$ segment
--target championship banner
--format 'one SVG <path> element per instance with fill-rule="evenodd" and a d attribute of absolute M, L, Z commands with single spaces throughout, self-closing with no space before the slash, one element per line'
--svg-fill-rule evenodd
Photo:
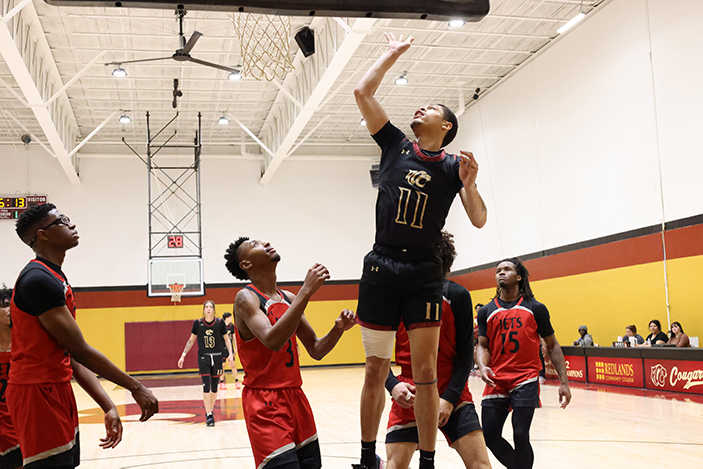
<path fill-rule="evenodd" d="M 583 382 L 587 382 L 586 365 L 586 356 L 577 356 L 565 355 L 567 374 L 569 381 Z M 556 371 L 548 357 L 545 357 L 545 378 L 557 380 L 559 379 Z"/>
<path fill-rule="evenodd" d="M 588 357 L 588 383 L 606 384 L 642 388 L 644 377 L 642 358 L 600 357 Z"/>
<path fill-rule="evenodd" d="M 699 361 L 680 361 L 653 359 L 644 359 L 645 383 L 646 389 L 673 391 L 699 394 L 703 394 L 703 362 Z"/>

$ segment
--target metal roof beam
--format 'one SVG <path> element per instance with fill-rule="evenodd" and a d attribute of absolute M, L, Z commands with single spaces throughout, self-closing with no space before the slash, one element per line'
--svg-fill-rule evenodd
<path fill-rule="evenodd" d="M 49 145 L 67 177 L 73 185 L 81 185 L 73 160 L 68 152 L 69 146 L 75 138 L 77 126 L 75 118 L 65 95 L 46 106 L 44 99 L 51 96 L 53 90 L 62 88 L 61 78 L 46 40 L 34 6 L 30 3 L 25 3 L 23 10 L 13 10 L 11 19 L 3 17 L 0 21 L 0 52 L 46 137 Z"/>
<path fill-rule="evenodd" d="M 288 74 L 282 85 L 303 106 L 301 110 L 288 97 L 286 93 L 281 92 L 268 117 L 263 140 L 275 153 L 266 166 L 260 181 L 263 186 L 270 181 L 285 158 L 289 156 L 297 140 L 331 88 L 377 20 L 367 18 L 357 19 L 348 32 L 332 18 L 315 18 L 310 28 L 315 31 L 315 39 L 316 53 L 304 60 L 300 51 L 294 62 L 295 70 Z"/>

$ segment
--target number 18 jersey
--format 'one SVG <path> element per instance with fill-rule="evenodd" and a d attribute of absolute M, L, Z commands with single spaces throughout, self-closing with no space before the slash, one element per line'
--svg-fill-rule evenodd
<path fill-rule="evenodd" d="M 509 390 L 529 379 L 537 377 L 542 365 L 539 355 L 540 345 L 540 337 L 546 337 L 554 334 L 546 306 L 532 298 L 526 299 L 522 297 L 515 302 L 505 302 L 496 298 L 481 308 L 478 313 L 479 336 L 487 337 L 489 341 L 490 353 L 490 361 L 488 365 L 495 374 L 496 381 L 501 383 Z"/>
<path fill-rule="evenodd" d="M 292 336 L 279 351 L 273 351 L 267 347 L 256 337 L 247 341 L 243 340 L 236 329 L 236 336 L 238 352 L 245 374 L 243 382 L 244 386 L 249 388 L 272 389 L 293 388 L 302 387 L 302 378 L 300 373 L 299 360 L 296 336 Z M 282 299 L 278 303 L 261 293 L 253 284 L 245 287 L 255 293 L 260 301 L 260 308 L 270 321 L 273 326 L 289 308 L 290 303 L 285 295 L 281 290 L 277 290 Z"/>

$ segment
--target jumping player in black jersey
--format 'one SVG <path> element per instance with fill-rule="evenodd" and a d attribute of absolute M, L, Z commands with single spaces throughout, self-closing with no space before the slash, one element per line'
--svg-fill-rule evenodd
<path fill-rule="evenodd" d="M 96 373 L 104 378 L 129 390 L 142 411 L 140 421 L 145 421 L 158 411 L 158 401 L 149 389 L 117 367 L 101 353 L 86 342 L 75 320 L 76 305 L 71 286 L 62 270 L 66 252 L 79 244 L 79 237 L 74 224 L 52 204 L 43 204 L 29 207 L 16 222 L 16 231 L 21 240 L 35 252 L 37 257 L 29 262 L 16 281 L 11 306 L 12 326 L 12 356 L 6 398 L 22 452 L 24 467 L 75 467 L 80 463 L 79 452 L 78 414 L 71 384 L 72 377 L 105 412 L 106 437 L 101 440 L 100 447 L 114 448 L 122 439 L 122 426 L 116 407 L 96 377 Z"/>
<path fill-rule="evenodd" d="M 213 410 L 217 397 L 219 379 L 223 375 L 222 351 L 226 349 L 228 353 L 227 359 L 231 367 L 234 367 L 232 346 L 224 321 L 215 315 L 215 303 L 208 299 L 203 306 L 203 316 L 193 322 L 190 336 L 178 361 L 178 367 L 182 368 L 188 352 L 197 340 L 198 346 L 198 362 L 200 375 L 203 383 L 203 397 L 206 414 L 206 425 L 210 427 L 215 425 Z"/>
<path fill-rule="evenodd" d="M 461 151 L 461 155 L 448 155 L 441 149 L 452 141 L 457 131 L 457 118 L 445 105 L 435 104 L 417 109 L 410 124 L 416 139 L 411 142 L 400 130 L 391 124 L 387 114 L 374 95 L 386 72 L 411 45 L 413 37 L 395 39 L 392 33 L 386 33 L 389 48 L 364 76 L 354 91 L 356 101 L 369 131 L 382 150 L 379 189 L 376 205 L 376 235 L 373 250 L 366 256 L 359 288 L 358 321 L 361 326 L 366 358 L 365 380 L 361 396 L 361 431 L 362 447 L 361 468 L 376 468 L 375 442 L 385 401 L 384 386 L 392 352 L 394 335 L 401 320 L 408 331 L 413 372 L 416 388 L 415 413 L 418 426 L 421 469 L 433 468 L 439 406 L 436 368 L 442 300 L 443 268 L 434 251 L 451 205 L 457 192 L 473 225 L 480 228 L 486 223 L 487 211 L 475 183 L 479 167 L 471 152 Z"/>

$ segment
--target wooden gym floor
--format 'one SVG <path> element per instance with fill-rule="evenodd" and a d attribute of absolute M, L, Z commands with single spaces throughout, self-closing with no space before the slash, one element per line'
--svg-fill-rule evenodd
<path fill-rule="evenodd" d="M 684 468 L 703 467 L 703 396 L 648 392 L 637 390 L 623 393 L 622 388 L 572 384 L 573 401 L 565 411 L 558 408 L 557 386 L 548 383 L 542 387 L 542 408 L 536 411 L 531 432 L 531 438 L 535 454 L 535 468 Z M 125 390 L 103 380 L 103 385 L 119 408 L 125 428 L 122 443 L 114 450 L 101 450 L 97 440 L 105 434 L 101 411 L 80 388 L 74 384 L 81 420 L 82 469 L 93 469 L 153 467 L 158 468 L 207 468 L 250 469 L 254 467 L 240 404 L 241 392 L 235 389 L 231 374 L 227 375 L 228 389 L 222 390 L 215 408 L 216 427 L 205 427 L 200 379 L 195 374 L 143 378 L 160 400 L 160 413 L 145 423 L 138 422 L 138 409 Z M 324 467 L 328 469 L 348 469 L 358 458 L 360 450 L 358 413 L 360 389 L 363 381 L 363 367 L 303 369 L 304 389 L 315 413 Z M 436 459 L 438 469 L 463 468 L 459 458 L 439 433 Z M 484 389 L 480 378 L 472 376 L 469 382 L 476 401 Z M 379 436 L 379 455 L 384 455 L 384 434 L 390 402 L 389 398 Z M 508 418 L 504 435 L 511 442 L 512 432 Z M 494 468 L 503 467 L 490 455 Z M 417 452 L 411 467 L 417 468 Z"/>

